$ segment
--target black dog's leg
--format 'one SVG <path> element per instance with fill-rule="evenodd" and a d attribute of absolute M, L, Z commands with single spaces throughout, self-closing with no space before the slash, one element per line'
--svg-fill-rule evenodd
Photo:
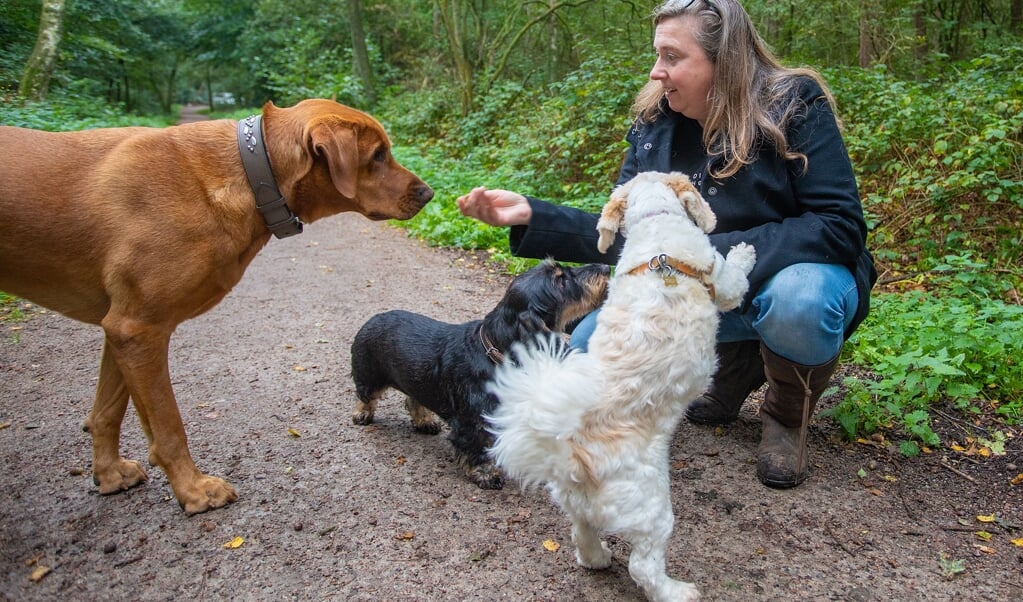
<path fill-rule="evenodd" d="M 365 398 L 361 394 L 359 400 L 356 404 L 356 408 L 352 415 L 352 420 L 353 424 L 362 425 L 368 425 L 373 423 L 375 410 L 377 402 L 383 391 L 381 390 Z"/>
<path fill-rule="evenodd" d="M 415 431 L 421 433 L 434 435 L 440 432 L 442 428 L 443 422 L 439 416 L 407 395 L 405 399 L 405 406 L 409 413 Z"/>
<path fill-rule="evenodd" d="M 485 450 L 493 444 L 493 437 L 485 428 L 483 420 L 478 417 L 471 417 L 467 418 L 459 416 L 450 420 L 451 433 L 449 437 L 455 449 L 455 459 L 460 470 L 474 483 L 482 489 L 502 489 L 504 484 L 503 474 L 488 456 Z"/>
<path fill-rule="evenodd" d="M 358 399 L 355 409 L 352 415 L 352 423 L 359 425 L 368 425 L 373 422 L 377 401 L 391 385 L 385 370 L 380 369 L 373 356 L 372 349 L 367 341 L 361 337 L 361 330 L 352 349 L 352 375 Z"/>

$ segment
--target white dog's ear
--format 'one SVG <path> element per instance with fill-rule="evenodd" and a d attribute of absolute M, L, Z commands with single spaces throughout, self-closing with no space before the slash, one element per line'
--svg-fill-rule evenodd
<path fill-rule="evenodd" d="M 609 201 L 603 208 L 596 228 L 599 235 L 597 249 L 604 254 L 612 244 L 619 229 L 627 207 L 627 200 L 628 184 L 617 187 L 613 192 Z"/>
<path fill-rule="evenodd" d="M 667 184 L 675 193 L 681 204 L 695 224 L 706 233 L 711 233 L 716 226 L 716 217 L 711 209 L 687 176 L 679 172 L 672 172 L 669 176 Z"/>
<path fill-rule="evenodd" d="M 716 226 L 716 217 L 709 205 L 697 192 L 693 192 L 687 191 L 680 196 L 680 202 L 696 225 L 702 229 L 705 233 L 711 233 Z"/>

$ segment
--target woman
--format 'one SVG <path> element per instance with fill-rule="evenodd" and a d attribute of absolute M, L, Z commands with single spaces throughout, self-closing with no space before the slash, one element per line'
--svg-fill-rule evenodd
<path fill-rule="evenodd" d="M 722 315 L 718 336 L 719 368 L 711 388 L 686 410 L 690 422 L 714 426 L 733 422 L 747 396 L 766 382 L 768 387 L 760 412 L 763 424 L 757 467 L 758 478 L 768 486 L 783 488 L 799 485 L 806 477 L 806 426 L 816 404 L 834 372 L 843 343 L 868 313 L 870 289 L 877 277 L 870 253 L 865 249 L 866 228 L 853 171 L 833 111 L 833 98 L 817 72 L 782 67 L 756 32 L 746 11 L 734 0 L 668 0 L 654 11 L 656 61 L 633 106 L 636 118 L 627 136 L 629 147 L 617 184 L 622 184 L 641 171 L 680 171 L 688 174 L 717 215 L 717 228 L 709 237 L 722 254 L 738 242 L 752 243 L 758 255 L 746 300 L 740 308 Z M 475 189 L 457 200 L 462 213 L 492 225 L 509 226 L 511 250 L 520 256 L 582 262 L 616 262 L 621 243 L 602 255 L 596 250 L 596 215 L 503 190 Z M 573 344 L 582 348 L 596 321 L 591 316 L 573 332 Z"/>

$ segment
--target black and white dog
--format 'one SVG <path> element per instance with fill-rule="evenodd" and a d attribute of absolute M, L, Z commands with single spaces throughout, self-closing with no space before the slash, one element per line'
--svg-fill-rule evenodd
<path fill-rule="evenodd" d="M 509 285 L 501 302 L 482 319 L 460 324 L 450 324 L 408 311 L 395 310 L 375 315 L 362 326 L 352 345 L 352 374 L 359 400 L 352 418 L 355 424 L 366 425 L 372 423 L 378 399 L 390 387 L 406 394 L 405 403 L 416 431 L 432 434 L 439 433 L 442 419 L 450 426 L 450 436 L 460 469 L 481 488 L 500 489 L 504 482 L 501 472 L 487 455 L 487 448 L 494 442 L 482 416 L 495 410 L 497 400 L 485 387 L 494 374 L 495 365 L 501 363 L 513 343 L 531 341 L 542 332 L 563 332 L 568 324 L 597 308 L 605 299 L 609 274 L 609 266 L 596 264 L 573 268 L 547 260 L 515 278 Z"/>

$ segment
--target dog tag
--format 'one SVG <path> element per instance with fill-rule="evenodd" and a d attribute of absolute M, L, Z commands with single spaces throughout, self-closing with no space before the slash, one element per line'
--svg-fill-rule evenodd
<path fill-rule="evenodd" d="M 674 287 L 678 285 L 678 282 L 676 278 L 673 274 L 662 276 L 665 286 Z"/>

